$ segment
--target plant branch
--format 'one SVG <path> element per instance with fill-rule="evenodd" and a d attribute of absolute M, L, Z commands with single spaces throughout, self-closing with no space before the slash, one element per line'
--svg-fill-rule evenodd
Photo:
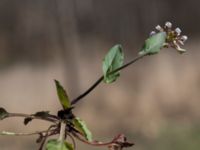
<path fill-rule="evenodd" d="M 76 144 L 75 140 L 71 134 L 67 133 L 67 134 L 70 138 L 72 141 L 74 150 L 76 150 Z"/>
<path fill-rule="evenodd" d="M 49 131 L 51 131 L 52 128 L 57 126 L 53 125 L 51 125 L 47 130 L 47 132 L 45 134 L 42 138 L 43 138 L 41 144 L 39 148 L 39 150 L 42 150 L 45 143 L 48 137 L 49 136 L 57 134 L 57 132 L 54 132 L 58 130 L 56 129 L 52 130 L 53 132 L 52 131 L 49 135 Z"/>
<path fill-rule="evenodd" d="M 126 142 L 126 141 L 126 138 L 124 135 L 120 134 L 113 139 L 112 141 L 108 142 L 93 141 L 92 142 L 88 141 L 81 137 L 83 136 L 79 134 L 81 133 L 76 134 L 78 133 L 76 132 L 72 132 L 73 136 L 77 138 L 79 140 L 86 144 L 94 146 L 109 146 L 109 145 L 118 143 L 119 145 L 119 143 L 123 144 L 127 144 L 127 147 L 129 147 L 135 144 L 133 143 Z M 123 137 L 124 139 L 122 139 Z M 124 142 L 123 140 L 124 140 L 125 140 Z"/>
<path fill-rule="evenodd" d="M 17 113 L 9 113 L 8 116 L 7 116 L 3 119 L 11 117 L 21 117 L 25 118 L 38 119 L 46 121 L 55 123 L 59 123 L 59 120 L 57 118 L 51 117 L 52 118 L 48 117 L 41 117 L 27 114 Z"/>
<path fill-rule="evenodd" d="M 93 90 L 103 81 L 104 77 L 103 74 L 96 82 L 83 93 L 71 101 L 72 106 L 73 105 L 77 103 L 79 101 L 86 96 Z M 130 65 L 134 63 L 139 60 L 145 56 L 146 56 L 146 54 L 144 55 L 140 55 L 134 58 L 134 59 L 120 67 L 115 70 L 109 73 L 112 74 L 124 69 Z"/>
<path fill-rule="evenodd" d="M 58 140 L 60 141 L 64 141 L 65 137 L 65 133 L 66 123 L 62 121 L 60 125 L 60 134 Z"/>
<path fill-rule="evenodd" d="M 39 131 L 28 133 L 17 133 L 13 132 L 5 131 L 0 132 L 0 135 L 15 136 L 29 136 L 38 134 L 42 134 L 48 132 L 48 130 L 44 130 L 46 131 Z"/>
<path fill-rule="evenodd" d="M 77 103 L 79 101 L 86 96 L 93 90 L 103 81 L 104 77 L 105 76 L 101 76 L 89 89 L 88 87 L 88 91 L 87 89 L 84 93 L 80 95 L 76 98 L 72 100 L 71 104 L 73 105 Z"/>

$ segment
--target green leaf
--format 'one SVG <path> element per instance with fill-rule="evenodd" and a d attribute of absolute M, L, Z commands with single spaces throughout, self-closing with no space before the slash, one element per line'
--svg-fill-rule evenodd
<path fill-rule="evenodd" d="M 111 73 L 115 70 L 123 65 L 124 57 L 123 51 L 122 50 L 122 46 L 118 44 L 114 46 L 109 50 L 109 51 L 105 57 L 103 61 L 103 65 L 102 69 L 103 67 L 104 81 L 106 83 L 111 83 L 115 81 L 116 81 L 116 80 L 120 75 L 119 71 L 117 72 Z"/>
<path fill-rule="evenodd" d="M 0 120 L 2 120 L 6 118 L 9 114 L 5 109 L 1 107 L 0 110 Z"/>
<path fill-rule="evenodd" d="M 45 118 L 49 116 L 49 111 L 40 111 L 38 112 L 37 112 L 33 115 L 37 117 Z"/>
<path fill-rule="evenodd" d="M 81 132 L 85 137 L 88 141 L 92 141 L 92 133 L 91 132 L 87 127 L 84 121 L 77 117 L 75 118 L 74 118 L 73 122 L 75 126 L 75 128 Z"/>
<path fill-rule="evenodd" d="M 49 113 L 49 111 L 40 111 L 38 112 L 37 112 L 31 116 L 33 116 L 42 118 L 46 118 L 50 116 Z M 26 125 L 30 122 L 31 122 L 33 118 L 31 117 L 28 117 L 24 118 L 24 125 Z"/>
<path fill-rule="evenodd" d="M 68 143 L 65 141 L 61 141 L 54 139 L 52 139 L 48 141 L 46 145 L 46 150 L 74 150 L 73 146 L 71 145 L 73 144 Z"/>
<path fill-rule="evenodd" d="M 61 104 L 62 105 L 64 109 L 66 109 L 70 108 L 71 105 L 67 94 L 63 87 L 60 85 L 59 81 L 55 80 L 55 82 L 57 90 L 57 94 Z"/>
<path fill-rule="evenodd" d="M 139 51 L 139 55 L 147 55 L 145 54 L 151 55 L 156 54 L 160 51 L 164 44 L 166 39 L 166 32 L 160 32 L 152 36 L 145 41 L 145 43 L 142 48 L 140 52 Z"/>

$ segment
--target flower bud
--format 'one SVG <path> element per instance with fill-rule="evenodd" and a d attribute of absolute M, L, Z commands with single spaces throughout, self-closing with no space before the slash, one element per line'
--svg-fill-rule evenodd
<path fill-rule="evenodd" d="M 156 30 L 161 31 L 163 30 L 161 26 L 159 25 L 158 24 L 155 28 Z"/>
<path fill-rule="evenodd" d="M 177 27 L 175 30 L 175 33 L 179 36 L 181 33 L 181 29 Z"/>
<path fill-rule="evenodd" d="M 181 36 L 181 41 L 185 42 L 188 38 L 186 35 L 182 35 L 184 36 Z"/>
<path fill-rule="evenodd" d="M 172 28 L 172 23 L 170 22 L 166 22 L 165 25 L 166 28 Z"/>

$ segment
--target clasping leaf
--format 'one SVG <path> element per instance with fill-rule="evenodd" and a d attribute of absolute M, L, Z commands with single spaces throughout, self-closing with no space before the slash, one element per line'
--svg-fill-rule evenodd
<path fill-rule="evenodd" d="M 139 55 L 148 55 L 146 54 L 150 55 L 157 54 L 161 49 L 164 45 L 166 40 L 166 32 L 160 32 L 156 34 L 147 39 L 144 44 L 140 52 L 139 51 Z"/>
<path fill-rule="evenodd" d="M 117 72 L 111 73 L 115 70 L 123 65 L 124 55 L 122 50 L 122 46 L 118 44 L 116 45 L 110 49 L 106 56 L 105 57 L 103 61 L 103 66 L 104 82 L 107 83 L 111 83 L 115 81 L 120 75 L 119 71 Z"/>

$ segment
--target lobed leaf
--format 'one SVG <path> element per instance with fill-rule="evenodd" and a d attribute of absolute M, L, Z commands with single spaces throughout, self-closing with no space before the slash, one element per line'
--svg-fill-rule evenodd
<path fill-rule="evenodd" d="M 86 123 L 82 120 L 80 118 L 76 117 L 77 118 L 74 118 L 73 122 L 75 126 L 75 128 L 81 132 L 85 137 L 88 141 L 92 141 L 92 133 L 91 132 L 86 125 Z"/>
<path fill-rule="evenodd" d="M 103 67 L 104 81 L 106 83 L 111 83 L 115 81 L 116 81 L 116 80 L 120 75 L 119 71 L 117 72 L 111 73 L 115 70 L 123 65 L 124 57 L 123 51 L 122 50 L 122 46 L 120 44 L 116 44 L 118 45 L 113 46 L 106 55 L 104 59 L 103 60 L 103 65 L 102 69 Z"/>
<path fill-rule="evenodd" d="M 166 32 L 160 32 L 156 34 L 147 39 L 144 44 L 140 52 L 139 51 L 139 55 L 146 55 L 146 54 L 150 55 L 157 54 L 161 49 L 164 45 L 166 40 Z"/>
<path fill-rule="evenodd" d="M 67 94 L 63 87 L 62 86 L 59 82 L 60 81 L 55 80 L 55 82 L 57 90 L 57 94 L 61 104 L 62 105 L 64 109 L 66 109 L 70 108 L 71 105 Z"/>
<path fill-rule="evenodd" d="M 46 145 L 46 150 L 74 150 L 73 146 L 71 146 L 73 145 L 65 141 L 61 141 L 54 139 L 52 139 L 48 141 Z"/>

